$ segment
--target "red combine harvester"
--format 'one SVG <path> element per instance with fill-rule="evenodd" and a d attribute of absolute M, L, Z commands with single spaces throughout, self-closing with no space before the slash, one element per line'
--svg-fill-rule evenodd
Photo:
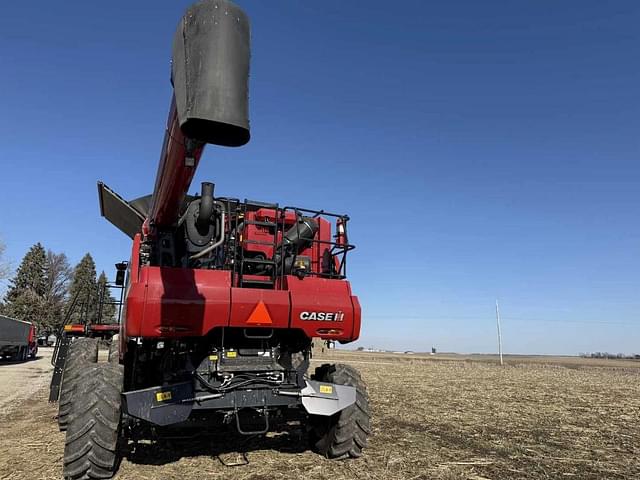
<path fill-rule="evenodd" d="M 346 278 L 346 254 L 355 247 L 348 243 L 346 215 L 215 196 L 213 183 L 202 183 L 200 196 L 186 194 L 206 144 L 241 146 L 249 141 L 248 111 L 249 23 L 243 11 L 226 0 L 204 0 L 191 7 L 180 22 L 173 43 L 172 81 L 174 92 L 153 194 L 127 202 L 102 183 L 98 184 L 101 214 L 134 240 L 126 277 L 124 308 L 118 341 L 113 343 L 108 362 L 94 363 L 95 347 L 81 340 L 72 343 L 68 354 L 84 367 L 70 378 L 73 399 L 68 419 L 64 461 L 65 478 L 109 478 L 117 469 L 120 444 L 145 432 L 151 435 L 175 428 L 216 429 L 212 425 L 233 425 L 241 434 L 264 434 L 278 422 L 296 421 L 307 428 L 311 448 L 330 458 L 360 457 L 369 433 L 369 409 L 366 388 L 358 372 L 347 365 L 322 365 L 309 375 L 312 338 L 347 343 L 358 339 L 362 309 Z"/>

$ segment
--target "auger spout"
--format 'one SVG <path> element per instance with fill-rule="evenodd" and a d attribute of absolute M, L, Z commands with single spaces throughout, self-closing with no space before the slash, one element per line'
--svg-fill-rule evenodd
<path fill-rule="evenodd" d="M 250 27 L 247 15 L 231 2 L 224 0 L 206 0 L 193 5 L 182 18 L 174 36 L 171 80 L 174 88 L 161 155 L 150 205 L 143 229 L 145 234 L 151 234 L 157 229 L 171 228 L 176 225 L 185 204 L 185 198 L 203 152 L 204 146 L 208 143 L 234 147 L 246 144 L 250 139 L 248 108 L 248 82 L 250 51 Z"/>

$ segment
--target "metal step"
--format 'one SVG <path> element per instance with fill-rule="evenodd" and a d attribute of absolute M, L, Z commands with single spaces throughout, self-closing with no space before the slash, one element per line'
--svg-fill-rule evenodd
<path fill-rule="evenodd" d="M 263 259 L 265 260 L 259 259 L 252 259 L 246 258 L 242 260 L 245 263 L 253 264 L 268 265 L 275 265 L 275 261 L 273 260 Z"/>
<path fill-rule="evenodd" d="M 71 337 L 67 335 L 62 330 L 56 341 L 56 345 L 52 359 L 52 365 L 54 366 L 54 370 L 50 384 L 49 402 L 57 402 L 59 397 L 60 389 L 66 358 L 71 341 Z"/>
<path fill-rule="evenodd" d="M 242 286 L 249 285 L 247 284 L 256 285 L 263 285 L 272 286 L 275 284 L 275 280 L 268 280 L 246 279 L 242 278 L 241 281 Z"/>
<path fill-rule="evenodd" d="M 278 246 L 273 242 L 271 242 L 252 240 L 243 240 L 241 241 L 245 244 L 251 244 L 267 246 L 274 247 L 274 245 Z"/>

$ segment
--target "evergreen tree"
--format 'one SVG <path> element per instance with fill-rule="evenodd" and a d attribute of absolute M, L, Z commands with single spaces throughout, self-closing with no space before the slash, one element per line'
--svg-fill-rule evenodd
<path fill-rule="evenodd" d="M 83 323 L 95 321 L 97 313 L 98 299 L 98 295 L 95 263 L 91 255 L 88 252 L 74 268 L 72 281 L 69 290 L 69 301 L 67 305 L 67 310 L 70 314 L 71 323 Z M 74 299 L 76 299 L 75 307 L 73 304 Z"/>
<path fill-rule="evenodd" d="M 6 304 L 4 310 L 5 315 L 21 320 L 30 322 L 36 325 L 38 331 L 44 331 L 48 330 L 47 325 L 47 306 L 44 297 L 37 295 L 33 290 L 25 290 L 11 301 Z"/>
<path fill-rule="evenodd" d="M 97 279 L 98 293 L 98 298 L 102 300 L 101 323 L 112 323 L 115 319 L 116 311 L 115 298 L 111 294 L 110 289 L 106 287 L 107 279 L 105 272 L 103 270 Z"/>
<path fill-rule="evenodd" d="M 44 296 L 46 289 L 46 255 L 45 250 L 40 243 L 35 243 L 25 255 L 14 277 L 10 281 L 10 286 L 6 296 L 7 304 L 15 301 L 20 295 L 26 291 L 30 291 L 39 296 Z"/>
<path fill-rule="evenodd" d="M 33 322 L 40 330 L 47 322 L 47 308 L 45 299 L 46 283 L 46 254 L 42 245 L 38 242 L 26 253 L 15 275 L 10 281 L 10 286 L 6 296 L 6 303 L 2 306 L 3 314 L 21 320 Z"/>

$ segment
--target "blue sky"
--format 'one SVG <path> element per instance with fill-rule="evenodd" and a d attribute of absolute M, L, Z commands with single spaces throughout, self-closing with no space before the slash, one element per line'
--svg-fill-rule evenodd
<path fill-rule="evenodd" d="M 495 350 L 494 300 L 501 302 L 505 351 L 516 353 L 575 353 L 586 351 L 640 352 L 640 141 L 640 4 L 636 1 L 540 1 L 273 2 L 238 0 L 252 19 L 251 143 L 239 149 L 209 147 L 194 182 L 214 180 L 218 194 L 345 212 L 351 215 L 351 241 L 358 246 L 350 261 L 350 278 L 365 310 L 361 345 L 401 349 L 489 352 Z M 7 257 L 16 265 L 30 245 L 38 241 L 55 251 L 65 251 L 74 263 L 89 250 L 100 268 L 111 272 L 113 262 L 130 257 L 130 241 L 99 216 L 95 183 L 99 178 L 129 199 L 151 191 L 170 99 L 169 68 L 172 33 L 188 1 L 8 2 L 0 19 L 0 104 L 0 236 L 7 245 Z"/>

